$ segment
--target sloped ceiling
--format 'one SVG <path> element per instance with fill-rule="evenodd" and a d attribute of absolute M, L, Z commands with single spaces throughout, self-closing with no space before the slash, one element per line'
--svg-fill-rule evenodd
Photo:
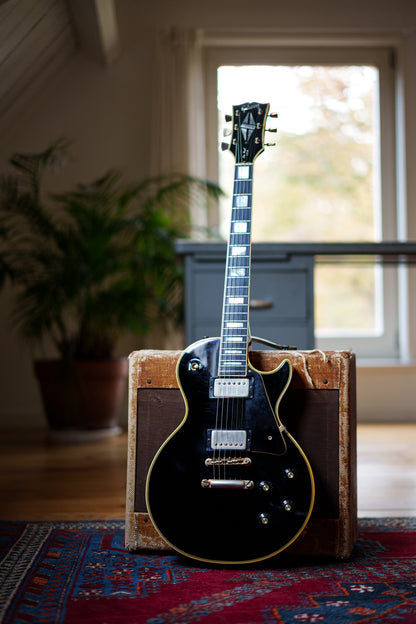
<path fill-rule="evenodd" d="M 6 0 L 0 3 L 0 116 L 3 122 L 17 104 L 23 100 L 29 101 L 31 94 L 42 87 L 45 80 L 66 60 L 81 49 L 89 57 L 101 63 L 109 63 L 116 57 L 119 49 L 119 41 L 113 0 Z"/>

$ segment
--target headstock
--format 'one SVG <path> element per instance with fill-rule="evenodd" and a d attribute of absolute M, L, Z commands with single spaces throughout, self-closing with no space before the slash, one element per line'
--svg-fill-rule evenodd
<path fill-rule="evenodd" d="M 234 155 L 236 163 L 253 163 L 255 159 L 264 149 L 264 137 L 266 121 L 270 105 L 254 102 L 233 106 L 233 113 L 232 117 L 226 116 L 226 121 L 232 121 L 231 140 L 230 145 L 223 143 L 221 148 L 230 150 Z"/>

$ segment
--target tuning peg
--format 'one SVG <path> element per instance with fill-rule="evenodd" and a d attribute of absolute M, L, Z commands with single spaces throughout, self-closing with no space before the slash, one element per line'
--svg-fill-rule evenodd
<path fill-rule="evenodd" d="M 275 133 L 277 132 L 277 128 L 269 128 L 271 129 L 266 129 L 266 131 L 271 133 Z"/>
<path fill-rule="evenodd" d="M 225 117 L 225 121 L 228 122 L 232 121 L 232 115 L 226 114 Z"/>
<path fill-rule="evenodd" d="M 224 128 L 223 131 L 223 136 L 228 136 L 232 134 L 232 130 L 228 128 Z"/>
<path fill-rule="evenodd" d="M 268 146 L 274 146 L 277 144 L 275 143 L 266 143 L 263 145 Z"/>
<path fill-rule="evenodd" d="M 273 112 L 268 115 L 268 116 L 272 118 L 277 118 L 278 116 L 278 114 L 274 112 Z"/>
<path fill-rule="evenodd" d="M 229 149 L 229 144 L 227 143 L 223 142 L 222 141 L 221 146 L 222 151 L 225 151 Z"/>

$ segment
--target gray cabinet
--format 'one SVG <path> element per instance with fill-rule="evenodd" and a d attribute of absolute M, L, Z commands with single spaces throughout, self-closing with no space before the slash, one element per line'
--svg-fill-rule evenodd
<path fill-rule="evenodd" d="M 282 253 L 272 244 L 258 244 L 252 245 L 250 316 L 251 335 L 282 344 L 293 345 L 300 349 L 312 349 L 314 345 L 313 282 L 313 256 Z M 226 243 L 199 243 L 191 241 L 178 241 L 177 252 L 184 257 L 185 267 L 185 317 L 186 339 L 187 345 L 206 336 L 220 336 L 226 253 Z M 258 348 L 266 348 L 260 345 L 254 345 Z"/>

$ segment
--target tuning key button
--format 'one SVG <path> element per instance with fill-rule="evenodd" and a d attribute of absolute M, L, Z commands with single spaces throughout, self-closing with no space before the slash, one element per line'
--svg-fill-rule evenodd
<path fill-rule="evenodd" d="M 229 144 L 227 143 L 223 142 L 222 141 L 221 146 L 222 151 L 225 151 L 229 149 Z"/>
<path fill-rule="evenodd" d="M 225 117 L 225 121 L 228 122 L 232 121 L 232 116 L 228 114 L 226 114 Z"/>

